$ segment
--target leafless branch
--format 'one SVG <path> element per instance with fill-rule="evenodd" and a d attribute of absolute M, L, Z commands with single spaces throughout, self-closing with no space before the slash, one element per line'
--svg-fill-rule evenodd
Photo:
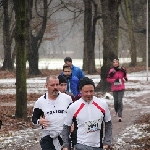
<path fill-rule="evenodd" d="M 78 10 L 80 11 L 72 10 L 68 7 L 67 7 L 66 3 L 62 0 L 60 0 L 62 4 L 63 4 L 65 8 L 71 12 L 75 13 L 83 11 L 82 9 Z"/>

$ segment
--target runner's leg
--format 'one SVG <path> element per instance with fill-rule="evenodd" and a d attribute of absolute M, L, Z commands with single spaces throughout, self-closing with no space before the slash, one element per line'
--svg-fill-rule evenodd
<path fill-rule="evenodd" d="M 122 99 L 123 99 L 124 94 L 124 90 L 120 90 L 122 91 L 118 91 L 118 117 L 122 117 L 123 105 Z"/>
<path fill-rule="evenodd" d="M 114 109 L 117 114 L 118 112 L 118 91 L 114 91 L 113 93 L 114 101 Z"/>
<path fill-rule="evenodd" d="M 49 137 L 51 136 L 48 135 L 44 137 L 40 140 L 40 143 L 42 150 L 56 150 L 53 144 L 53 139 Z"/>

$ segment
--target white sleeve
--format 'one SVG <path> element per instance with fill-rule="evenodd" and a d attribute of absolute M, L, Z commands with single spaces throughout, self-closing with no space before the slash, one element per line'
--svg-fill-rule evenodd
<path fill-rule="evenodd" d="M 70 126 L 72 125 L 73 114 L 72 111 L 72 105 L 69 105 L 71 106 L 67 109 L 67 113 L 64 123 L 65 125 Z"/>
<path fill-rule="evenodd" d="M 69 96 L 69 102 L 72 103 L 73 103 L 71 96 Z"/>
<path fill-rule="evenodd" d="M 104 118 L 105 122 L 111 121 L 111 117 L 109 107 L 108 109 L 108 104 L 106 102 L 105 109 L 105 120 Z"/>

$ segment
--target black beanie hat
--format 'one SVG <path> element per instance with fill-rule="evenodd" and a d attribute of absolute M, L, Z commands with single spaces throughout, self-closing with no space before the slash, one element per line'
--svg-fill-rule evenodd
<path fill-rule="evenodd" d="M 71 57 L 66 57 L 64 60 L 65 64 L 68 60 L 68 62 L 72 62 L 72 61 Z"/>
<path fill-rule="evenodd" d="M 61 75 L 58 76 L 59 82 L 59 84 L 63 83 L 67 83 L 67 81 L 65 77 Z"/>

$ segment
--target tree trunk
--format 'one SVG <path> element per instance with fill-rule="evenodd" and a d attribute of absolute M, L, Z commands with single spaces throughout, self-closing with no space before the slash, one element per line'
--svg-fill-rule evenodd
<path fill-rule="evenodd" d="M 89 74 L 90 72 L 91 74 L 90 69 L 93 67 L 91 61 L 92 63 L 91 58 L 91 56 L 93 60 L 93 56 L 90 55 L 93 55 L 92 48 L 92 35 L 91 37 L 92 31 L 92 5 L 91 0 L 84 0 L 85 11 L 84 12 L 84 51 L 83 70 L 87 70 Z M 95 59 L 94 60 L 95 62 Z"/>
<path fill-rule="evenodd" d="M 91 48 L 89 47 L 88 46 L 88 42 L 91 40 L 88 40 L 91 35 L 91 33 L 92 27 L 91 29 L 92 23 L 92 15 L 91 17 L 92 13 L 91 6 L 92 6 L 90 0 L 84 0 L 84 47 L 83 62 L 83 70 L 86 71 L 87 71 L 89 66 L 88 65 L 88 48 Z"/>
<path fill-rule="evenodd" d="M 25 38 L 26 33 L 25 32 L 25 20 L 26 16 L 25 5 L 25 0 L 14 0 L 14 6 L 16 17 L 16 31 L 15 35 L 16 53 L 16 112 L 15 114 L 16 118 L 21 118 L 26 119 L 27 117 L 27 96 L 26 79 L 26 57 L 25 40 L 26 36 Z"/>
<path fill-rule="evenodd" d="M 133 30 L 132 21 L 131 12 L 129 6 L 129 0 L 124 0 L 126 9 L 127 23 L 129 36 L 129 40 L 131 45 L 130 51 L 131 55 L 131 61 L 130 66 L 135 67 L 137 63 L 137 59 L 135 58 L 137 58 L 137 54 L 135 42 L 134 34 Z"/>
<path fill-rule="evenodd" d="M 28 51 L 27 49 L 28 54 L 27 52 L 27 58 L 29 62 L 29 73 L 27 74 L 32 75 L 37 75 L 41 74 L 40 70 L 38 69 L 38 65 L 39 55 L 38 50 L 42 41 L 43 36 L 45 32 L 47 20 L 47 8 L 48 10 L 47 0 L 43 0 L 43 6 L 44 6 L 43 10 L 44 12 L 42 17 L 41 15 L 42 19 L 41 28 L 39 30 L 36 36 L 32 35 L 32 31 L 30 27 L 28 27 L 28 30 L 27 36 L 29 37 L 27 45 Z M 28 7 L 32 7 L 27 11 L 30 11 L 28 16 L 28 20 L 29 20 L 27 24 L 27 26 L 28 26 L 30 21 L 32 18 L 32 12 L 33 0 L 32 0 L 28 2 Z M 36 0 L 35 3 L 39 2 Z M 36 5 L 37 7 L 37 4 Z"/>
<path fill-rule="evenodd" d="M 150 68 L 150 1 L 148 1 L 148 65 Z"/>
<path fill-rule="evenodd" d="M 11 54 L 11 45 L 12 41 L 10 31 L 10 22 L 9 15 L 8 4 L 8 0 L 4 0 L 3 3 L 3 12 L 4 16 L 3 23 L 3 37 L 4 53 L 4 60 L 3 65 L 1 69 L 2 70 L 7 70 L 12 71 L 13 69 Z"/>
<path fill-rule="evenodd" d="M 40 70 L 38 68 L 38 61 L 39 57 L 38 50 L 38 46 L 37 41 L 39 41 L 35 39 L 37 38 L 33 36 L 32 33 L 32 29 L 30 23 L 30 22 L 32 18 L 33 1 L 34 0 L 27 0 L 26 2 L 28 7 L 26 9 L 27 16 L 26 19 L 26 25 L 27 41 L 26 47 L 27 49 L 27 59 L 29 63 L 29 70 L 28 74 L 31 75 L 37 75 L 41 74 Z"/>
<path fill-rule="evenodd" d="M 94 2 L 96 1 L 91 1 L 93 2 L 94 13 L 93 17 L 92 32 L 92 43 L 91 58 L 91 67 L 89 71 L 89 74 L 92 74 L 96 72 L 95 63 L 95 38 L 96 28 L 97 20 L 101 18 L 97 15 L 97 12 L 98 4 Z"/>
<path fill-rule="evenodd" d="M 103 61 L 103 65 L 101 68 L 101 80 L 99 86 L 100 90 L 103 91 L 109 91 L 110 89 L 110 85 L 106 80 L 107 74 L 109 70 L 112 65 L 112 62 L 114 58 L 118 57 L 118 39 L 119 21 L 119 14 L 118 9 L 120 2 L 120 0 L 101 0 L 102 13 L 103 25 Z"/>
<path fill-rule="evenodd" d="M 40 70 L 38 68 L 38 62 L 39 58 L 38 47 L 37 48 L 38 44 L 37 46 L 38 39 L 37 41 L 35 37 L 33 37 L 32 40 L 32 45 L 30 46 L 32 46 L 28 54 L 29 68 L 29 75 L 37 75 L 41 74 Z"/>

